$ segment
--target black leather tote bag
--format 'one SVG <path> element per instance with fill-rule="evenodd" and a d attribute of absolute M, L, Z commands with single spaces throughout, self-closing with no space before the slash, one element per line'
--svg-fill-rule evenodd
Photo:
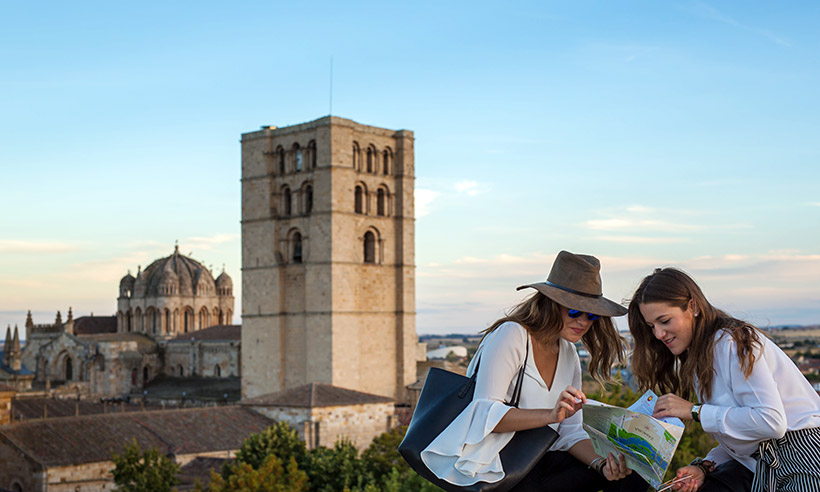
<path fill-rule="evenodd" d="M 516 432 L 512 439 L 499 453 L 505 475 L 501 480 L 492 483 L 480 482 L 466 486 L 455 485 L 441 479 L 428 469 L 419 455 L 466 407 L 473 399 L 478 366 L 470 378 L 438 368 L 430 368 L 405 436 L 398 449 L 401 455 L 416 472 L 429 481 L 448 492 L 506 492 L 522 480 L 549 449 L 558 437 L 558 433 L 548 426 Z M 527 345 L 527 355 L 517 377 L 510 405 L 517 409 L 529 350 L 529 339 Z"/>

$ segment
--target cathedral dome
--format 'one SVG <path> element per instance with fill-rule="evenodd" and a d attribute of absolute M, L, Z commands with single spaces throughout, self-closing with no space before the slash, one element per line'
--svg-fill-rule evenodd
<path fill-rule="evenodd" d="M 227 273 L 223 271 L 216 279 L 216 287 L 219 289 L 225 288 L 232 289 L 233 285 L 232 280 Z"/>
<path fill-rule="evenodd" d="M 133 292 L 134 287 L 135 279 L 130 273 L 130 271 L 123 277 L 120 282 L 120 296 L 125 297 L 130 297 Z"/>
<path fill-rule="evenodd" d="M 167 257 L 156 260 L 137 276 L 135 297 L 150 297 L 168 295 L 181 295 L 185 296 L 204 295 L 213 295 L 215 291 L 215 282 L 210 271 L 197 261 L 180 253 L 177 245 L 173 254 Z"/>

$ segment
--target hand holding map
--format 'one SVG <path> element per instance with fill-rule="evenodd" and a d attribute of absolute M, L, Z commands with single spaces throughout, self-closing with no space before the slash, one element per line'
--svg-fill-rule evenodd
<path fill-rule="evenodd" d="M 651 417 L 657 395 L 648 390 L 642 397 L 627 409 L 609 405 L 588 399 L 583 409 L 584 427 L 590 437 L 596 452 L 601 456 L 605 456 L 609 453 L 624 455 L 628 466 L 656 488 L 660 485 L 684 430 L 683 423 L 679 419 L 671 418 L 660 420 Z"/>

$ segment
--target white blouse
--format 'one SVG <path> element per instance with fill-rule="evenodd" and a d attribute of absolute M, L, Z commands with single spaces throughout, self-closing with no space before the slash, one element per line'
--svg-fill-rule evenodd
<path fill-rule="evenodd" d="M 773 342 L 761 334 L 762 347 L 753 351 L 756 358 L 751 375 L 746 379 L 738 361 L 736 343 L 728 331 L 720 330 L 716 335 L 714 350 L 714 377 L 712 383 L 711 397 L 702 406 L 700 416 L 703 429 L 715 437 L 719 445 L 710 451 L 706 458 L 719 464 L 730 459 L 736 460 L 751 470 L 755 470 L 755 459 L 751 458 L 761 441 L 781 437 L 788 431 L 820 427 L 820 398 L 790 358 Z"/>
<path fill-rule="evenodd" d="M 473 400 L 464 410 L 421 454 L 422 460 L 436 476 L 451 483 L 463 486 L 482 481 L 493 483 L 505 477 L 498 452 L 512 439 L 514 432 L 496 433 L 491 432 L 511 407 L 502 403 L 511 399 L 516 377 L 526 357 L 528 332 L 517 323 L 506 322 L 485 337 L 478 349 L 467 371 L 468 377 L 474 373 L 476 362 L 480 360 Z M 560 338 L 560 349 L 556 371 L 551 388 L 547 387 L 536 367 L 532 354 L 532 341 L 521 389 L 519 408 L 554 408 L 561 393 L 567 386 L 581 388 L 581 368 L 575 345 Z M 582 426 L 582 414 L 580 410 L 571 417 L 550 426 L 560 434 L 550 450 L 565 451 L 578 442 L 589 438 Z"/>

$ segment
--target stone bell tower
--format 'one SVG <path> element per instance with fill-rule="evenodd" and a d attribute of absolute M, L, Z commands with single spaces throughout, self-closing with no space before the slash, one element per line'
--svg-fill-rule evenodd
<path fill-rule="evenodd" d="M 328 116 L 314 121 L 282 128 L 268 127 L 242 135 L 242 394 L 247 398 L 315 382 L 391 397 L 401 401 L 406 399 L 405 386 L 415 381 L 417 353 L 415 325 L 414 238 L 414 133 L 362 125 L 343 118 Z"/>

